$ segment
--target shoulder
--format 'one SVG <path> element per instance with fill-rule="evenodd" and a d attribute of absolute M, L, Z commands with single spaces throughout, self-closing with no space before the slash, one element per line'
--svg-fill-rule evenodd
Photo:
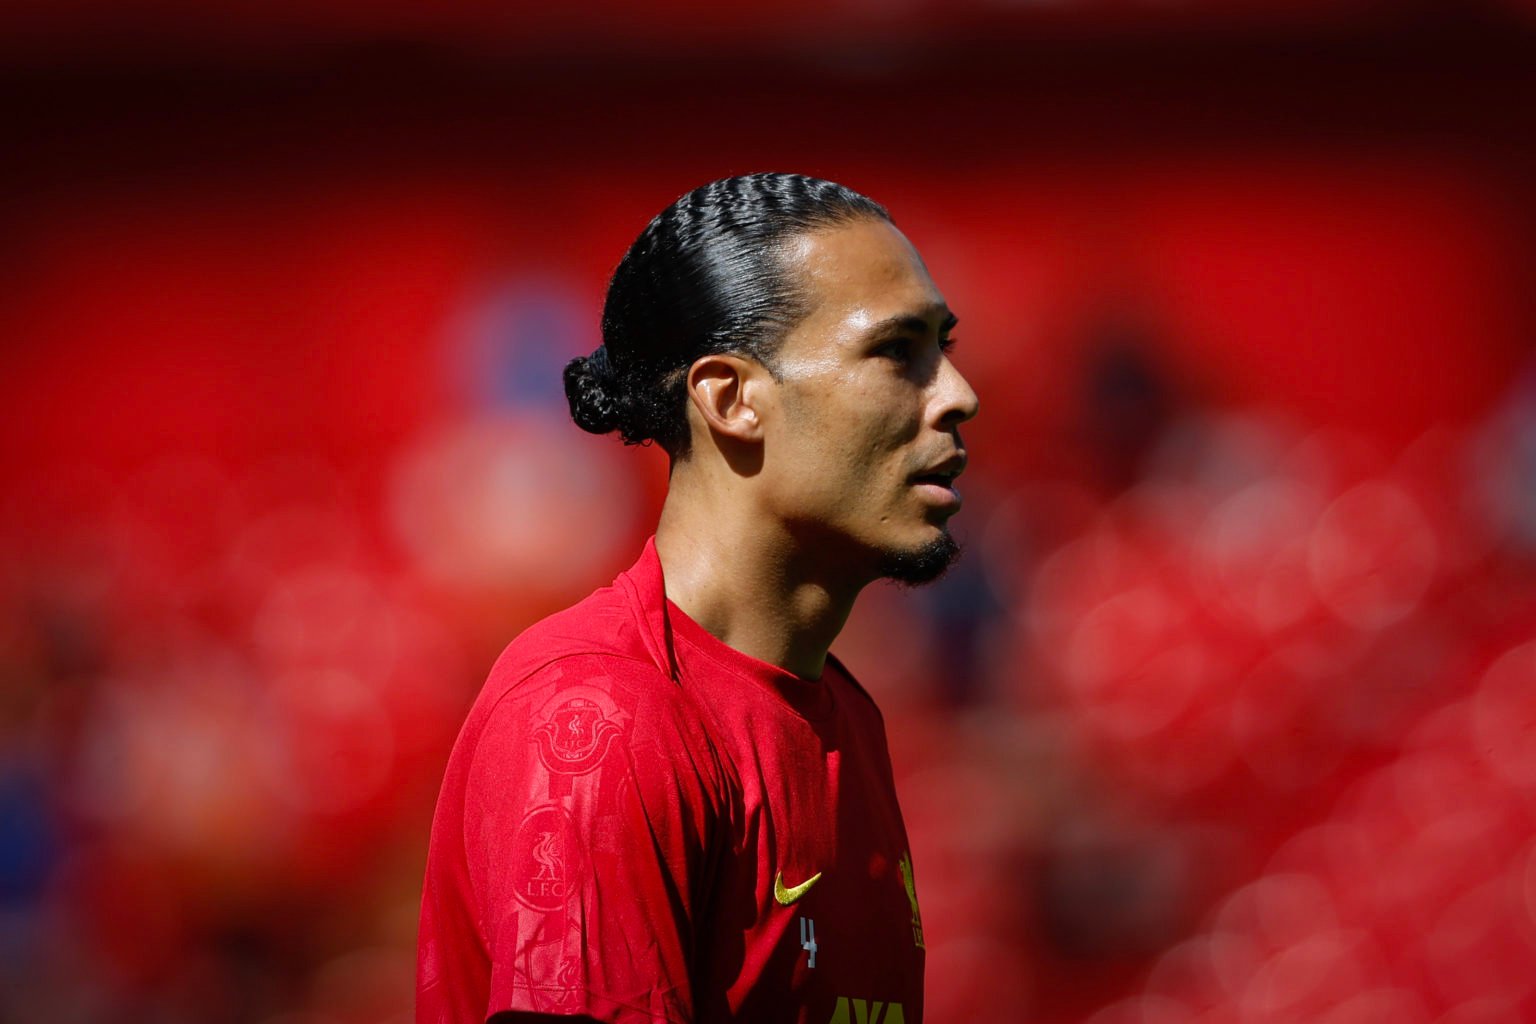
<path fill-rule="evenodd" d="M 494 888 L 489 866 L 511 859 L 525 866 L 538 860 L 525 846 L 553 820 L 584 846 L 604 847 L 614 836 L 668 833 L 678 837 L 670 849 L 679 863 L 692 863 L 728 807 L 732 788 L 702 715 L 678 684 L 649 660 L 612 643 L 574 642 L 558 618 L 541 623 L 514 642 L 498 662 L 469 715 L 450 756 L 440 805 L 448 804 L 461 829 L 473 872 L 484 892 Z M 537 635 L 547 630 L 558 639 L 549 644 Z"/>
<path fill-rule="evenodd" d="M 497 698 L 530 676 L 562 661 L 591 658 L 639 662 L 638 668 L 656 668 L 647 654 L 632 607 L 618 587 L 610 586 L 599 589 L 577 604 L 547 617 L 526 628 L 504 650 L 492 668 L 482 697 Z"/>
<path fill-rule="evenodd" d="M 696 767 L 720 764 L 705 720 L 691 696 L 648 655 L 633 609 L 621 591 L 611 586 L 596 592 L 580 603 L 532 625 L 509 644 L 494 665 L 467 718 L 454 753 L 499 776 L 511 765 L 522 763 L 541 773 L 575 777 L 626 761 L 630 771 L 643 768 L 666 771 L 668 765 L 681 761 Z M 714 791 L 721 777 L 710 771 L 700 780 Z"/>
<path fill-rule="evenodd" d="M 646 651 L 632 607 L 618 587 L 612 586 L 599 589 L 581 602 L 530 625 L 507 646 L 494 663 L 466 721 L 466 732 L 472 734 L 490 717 L 505 717 L 511 711 L 541 706 L 562 691 L 572 697 L 585 696 L 603 705 L 616 700 L 625 707 L 610 710 L 633 712 L 635 697 L 643 694 L 664 701 L 672 683 Z"/>

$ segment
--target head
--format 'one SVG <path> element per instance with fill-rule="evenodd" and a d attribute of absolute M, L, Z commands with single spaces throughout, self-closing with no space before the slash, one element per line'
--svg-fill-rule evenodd
<path fill-rule="evenodd" d="M 565 382 L 574 420 L 592 433 L 618 432 L 627 444 L 658 442 L 686 472 L 712 474 L 740 492 L 732 496 L 767 516 L 815 558 L 845 562 L 848 573 L 919 581 L 937 576 L 958 552 L 946 525 L 960 503 L 951 483 L 965 463 L 957 426 L 975 413 L 976 398 L 947 358 L 954 319 L 918 255 L 879 204 L 840 185 L 798 175 L 760 174 L 712 182 L 684 196 L 649 223 L 614 273 L 603 314 L 603 347 L 566 367 Z"/>

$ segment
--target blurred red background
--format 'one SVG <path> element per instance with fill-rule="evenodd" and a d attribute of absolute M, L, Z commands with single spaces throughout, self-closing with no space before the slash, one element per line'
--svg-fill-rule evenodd
<path fill-rule="evenodd" d="M 687 188 L 725 174 L 790 169 L 841 180 L 887 204 L 962 317 L 957 360 L 980 392 L 960 568 L 929 591 L 870 590 L 837 648 L 885 706 L 929 934 L 931 1021 L 1477 1023 L 1536 1017 L 1536 381 L 1531 360 L 1536 219 L 1536 6 L 1529 4 L 1097 0 L 551 6 L 77 1 L 0 9 L 0 269 L 0 667 L 0 1019 L 70 1021 L 391 1022 L 409 1020 L 416 916 L 428 821 L 449 743 L 492 658 L 522 626 L 611 579 L 648 534 L 665 481 L 662 456 L 582 434 L 566 418 L 558 368 L 594 347 L 605 276 L 649 217 Z"/>

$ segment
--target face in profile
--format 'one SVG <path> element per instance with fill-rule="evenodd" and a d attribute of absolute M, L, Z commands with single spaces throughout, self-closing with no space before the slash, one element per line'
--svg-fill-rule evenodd
<path fill-rule="evenodd" d="M 949 358 L 955 319 L 914 248 L 894 226 L 878 218 L 808 232 L 792 241 L 785 256 L 790 274 L 798 276 L 810 312 L 786 337 L 774 360 L 776 412 L 764 448 L 765 491 L 777 514 L 816 555 L 854 575 L 921 582 L 938 576 L 958 552 L 947 525 L 962 503 L 954 481 L 966 464 L 959 426 L 977 413 L 977 396 Z"/>

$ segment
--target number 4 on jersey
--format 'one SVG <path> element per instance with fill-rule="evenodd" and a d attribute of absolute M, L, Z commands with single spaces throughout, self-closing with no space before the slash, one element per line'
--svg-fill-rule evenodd
<path fill-rule="evenodd" d="M 805 917 L 799 917 L 801 945 L 808 953 L 807 968 L 815 968 L 817 947 L 814 935 L 814 921 Z"/>

